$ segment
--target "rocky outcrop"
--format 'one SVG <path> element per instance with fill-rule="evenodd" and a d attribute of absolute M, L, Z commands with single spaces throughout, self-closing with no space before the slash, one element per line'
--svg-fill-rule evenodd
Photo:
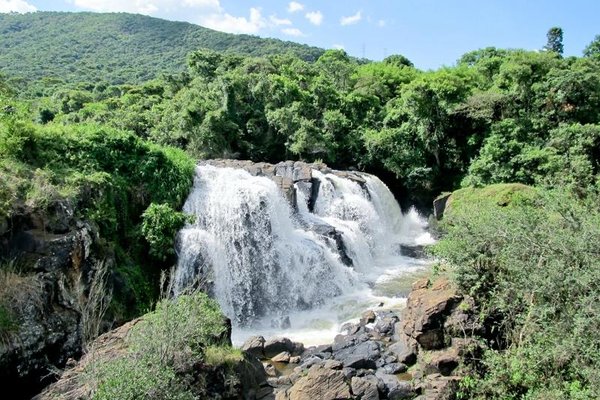
<path fill-rule="evenodd" d="M 233 366 L 217 365 L 208 365 L 197 360 L 182 348 L 174 350 L 181 352 L 181 356 L 175 357 L 174 368 L 176 378 L 181 382 L 192 387 L 197 385 L 202 387 L 203 398 L 217 399 L 264 400 L 273 399 L 273 389 L 266 383 L 266 375 L 262 365 L 255 357 L 246 352 Z M 98 379 L 94 378 L 92 371 L 99 365 L 121 359 L 127 356 L 130 350 L 128 346 L 127 338 L 132 330 L 137 324 L 144 323 L 144 316 L 127 323 L 116 329 L 106 333 L 97 338 L 90 347 L 90 351 L 78 362 L 73 365 L 63 373 L 59 380 L 49 386 L 40 394 L 36 396 L 33 400 L 47 400 L 58 399 L 67 400 L 90 399 L 97 388 Z M 217 343 L 230 343 L 229 331 L 227 336 L 217 340 Z M 232 389 L 232 378 L 237 382 Z"/>
<path fill-rule="evenodd" d="M 68 360 L 79 356 L 87 336 L 100 329 L 92 303 L 98 299 L 90 299 L 90 284 L 108 269 L 113 261 L 111 255 L 101 255 L 98 250 L 98 230 L 93 224 L 75 219 L 74 210 L 69 201 L 57 201 L 49 206 L 45 213 L 28 210 L 24 207 L 3 224 L 0 237 L 0 260 L 3 264 L 2 276 L 5 281 L 0 289 L 0 299 L 4 308 L 8 310 L 14 327 L 11 331 L 3 333 L 0 343 L 0 383 L 6 388 L 12 388 L 25 398 L 29 398 L 54 378 L 52 372 L 65 366 Z M 11 270 L 10 263 L 17 265 Z"/>
<path fill-rule="evenodd" d="M 302 354 L 299 365 L 290 372 L 280 374 L 275 367 L 275 362 L 266 364 L 273 375 L 268 382 L 274 387 L 277 400 L 330 399 L 346 399 L 363 400 L 396 399 L 447 400 L 454 398 L 460 377 L 460 365 L 465 356 L 472 355 L 479 345 L 472 337 L 480 327 L 475 321 L 473 300 L 459 294 L 447 279 L 441 278 L 433 282 L 425 278 L 415 283 L 408 299 L 407 306 L 400 314 L 390 311 L 371 310 L 364 313 L 359 323 L 345 325 L 333 344 L 307 348 Z M 243 347 L 250 350 L 259 348 L 257 352 L 264 355 L 260 348 L 264 346 L 264 338 L 251 338 Z M 278 354 L 272 361 L 288 358 L 289 354 Z"/>

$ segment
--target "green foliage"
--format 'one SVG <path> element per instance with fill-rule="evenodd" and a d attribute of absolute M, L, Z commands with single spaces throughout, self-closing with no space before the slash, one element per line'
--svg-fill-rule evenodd
<path fill-rule="evenodd" d="M 150 245 L 150 254 L 155 257 L 162 260 L 166 260 L 168 256 L 174 254 L 174 239 L 176 234 L 183 226 L 188 219 L 184 213 L 176 211 L 167 204 L 161 204 L 151 203 L 142 215 L 142 223 L 141 227 L 143 236 Z"/>
<path fill-rule="evenodd" d="M 558 27 L 553 27 L 548 30 L 547 36 L 547 43 L 544 47 L 547 51 L 551 51 L 561 55 L 563 54 L 563 43 L 562 45 L 563 37 L 563 32 L 562 28 Z"/>
<path fill-rule="evenodd" d="M 192 366 L 199 362 L 213 365 L 240 362 L 240 353 L 229 348 L 222 336 L 226 329 L 218 304 L 203 293 L 183 294 L 175 299 L 167 299 L 158 303 L 155 311 L 143 317 L 131 330 L 125 341 L 125 353 L 118 357 L 106 360 L 100 358 L 89 365 L 86 372 L 89 380 L 98 384 L 92 399 L 137 399 L 141 398 L 158 399 L 191 399 L 206 396 L 206 388 L 198 371 L 193 370 L 185 371 L 186 365 Z M 185 373 L 194 375 L 192 379 L 186 378 Z"/>
<path fill-rule="evenodd" d="M 19 77 L 30 84 L 29 92 L 35 95 L 52 93 L 66 83 L 93 82 L 90 86 L 140 83 L 158 77 L 162 74 L 177 74 L 185 69 L 186 54 L 201 48 L 206 48 L 221 52 L 245 54 L 257 56 L 290 52 L 306 60 L 315 60 L 323 53 L 322 49 L 274 39 L 264 39 L 253 36 L 227 34 L 184 22 L 175 22 L 139 15 L 120 13 L 105 14 L 90 13 L 37 12 L 24 14 L 0 14 L 0 30 L 4 46 L 0 58 L 0 67 L 10 78 Z M 69 95 L 63 104 L 68 107 L 81 105 L 75 97 Z M 60 90 L 65 94 L 74 92 Z"/>
<path fill-rule="evenodd" d="M 527 399 L 556 398 L 598 398 L 600 355 L 600 343 L 596 332 L 600 325 L 598 294 L 599 271 L 600 215 L 595 197 L 580 199 L 565 191 L 539 192 L 536 196 L 512 196 L 508 206 L 499 207 L 495 196 L 487 196 L 484 191 L 470 193 L 467 200 L 452 204 L 452 211 L 442 225 L 447 235 L 436 245 L 435 253 L 452 264 L 456 282 L 464 292 L 474 296 L 482 318 L 491 330 L 488 340 L 491 349 L 484 353 L 482 369 L 474 372 L 464 390 L 468 392 L 467 398 L 494 398 Z"/>
<path fill-rule="evenodd" d="M 593 41 L 585 48 L 583 53 L 585 57 L 594 58 L 598 59 L 599 57 L 600 59 L 600 35 L 596 35 Z"/>

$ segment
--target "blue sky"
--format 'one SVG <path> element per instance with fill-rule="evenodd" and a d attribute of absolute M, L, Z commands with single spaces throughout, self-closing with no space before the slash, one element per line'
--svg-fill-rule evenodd
<path fill-rule="evenodd" d="M 324 1 L 304 0 L 292 1 L 258 0 L 119 0 L 0 0 L 0 12 L 25 12 L 39 10 L 72 11 L 117 11 L 134 12 L 172 20 L 187 21 L 222 31 L 285 39 L 326 48 L 344 48 L 350 55 L 378 60 L 389 54 L 403 54 L 423 69 L 433 69 L 445 65 L 453 65 L 460 56 L 469 51 L 488 46 L 511 48 L 539 49 L 546 43 L 546 31 L 553 26 L 563 27 L 565 55 L 580 55 L 585 46 L 600 32 L 600 0 L 418 0 L 362 0 Z"/>

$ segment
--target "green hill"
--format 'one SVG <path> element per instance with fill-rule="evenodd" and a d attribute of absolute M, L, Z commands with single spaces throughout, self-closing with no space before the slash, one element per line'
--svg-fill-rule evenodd
<path fill-rule="evenodd" d="M 276 53 L 291 52 L 306 60 L 314 60 L 324 53 L 322 49 L 274 39 L 265 39 L 253 36 L 227 34 L 184 22 L 175 22 L 139 15 L 123 13 L 87 13 L 37 12 L 26 14 L 0 14 L 0 71 L 11 78 L 27 82 L 44 78 L 57 78 L 68 83 L 105 81 L 112 84 L 137 83 L 151 79 L 163 72 L 172 73 L 184 71 L 187 53 L 202 48 L 232 53 L 257 56 Z"/>

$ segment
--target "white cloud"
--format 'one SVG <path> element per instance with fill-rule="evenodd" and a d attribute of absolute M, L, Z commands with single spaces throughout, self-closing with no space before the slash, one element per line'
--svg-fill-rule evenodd
<path fill-rule="evenodd" d="M 6 13 L 13 12 L 22 13 L 33 12 L 38 11 L 36 7 L 22 0 L 0 0 L 0 13 Z"/>
<path fill-rule="evenodd" d="M 314 12 L 308 12 L 305 16 L 311 23 L 318 26 L 322 24 L 323 19 L 323 15 L 320 11 L 316 11 Z"/>
<path fill-rule="evenodd" d="M 256 34 L 263 28 L 267 26 L 267 21 L 262 17 L 260 9 L 256 8 L 251 8 L 249 18 L 243 17 L 236 17 L 224 12 L 216 13 L 201 17 L 200 22 L 201 25 L 206 27 L 220 31 L 232 33 L 237 33 Z"/>
<path fill-rule="evenodd" d="M 292 13 L 296 12 L 301 11 L 304 9 L 304 5 L 301 3 L 295 1 L 291 1 L 288 6 L 288 12 Z"/>
<path fill-rule="evenodd" d="M 340 19 L 340 24 L 343 26 L 354 24 L 358 22 L 362 19 L 362 13 L 363 12 L 359 11 L 357 13 L 351 16 L 345 16 Z"/>
<path fill-rule="evenodd" d="M 300 30 L 297 28 L 284 28 L 286 29 L 282 29 L 281 32 L 287 35 L 292 36 L 299 37 L 304 36 L 304 35 L 301 30 Z"/>
<path fill-rule="evenodd" d="M 292 22 L 288 19 L 283 18 L 281 19 L 279 18 L 275 15 L 271 15 L 269 18 L 270 22 L 274 25 L 277 26 L 288 25 L 292 25 Z"/>
<path fill-rule="evenodd" d="M 386 21 L 384 20 L 379 20 L 377 23 L 378 26 L 381 27 L 385 27 L 386 25 Z"/>
<path fill-rule="evenodd" d="M 334 44 L 331 46 L 335 49 L 340 50 L 345 50 L 345 46 L 342 44 Z"/>
<path fill-rule="evenodd" d="M 207 10 L 208 9 L 220 10 L 220 0 L 185 0 L 181 1 L 173 0 L 132 0 L 128 1 L 118 0 L 73 0 L 73 4 L 79 8 L 95 11 L 106 12 L 128 12 L 146 14 L 154 14 L 160 11 L 172 11 L 182 6 L 187 8 Z"/>

